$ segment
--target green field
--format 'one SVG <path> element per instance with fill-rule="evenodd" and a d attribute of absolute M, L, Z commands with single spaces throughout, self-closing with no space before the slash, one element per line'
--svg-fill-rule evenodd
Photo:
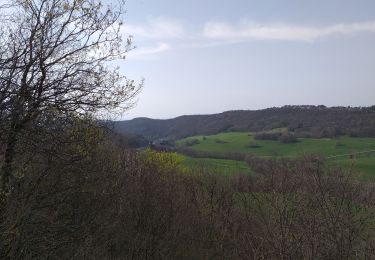
<path fill-rule="evenodd" d="M 347 171 L 353 172 L 359 175 L 362 179 L 375 181 L 375 157 L 360 157 L 358 158 L 352 159 L 348 158 L 336 159 L 329 162 L 332 165 L 338 166 Z"/>
<path fill-rule="evenodd" d="M 177 141 L 176 145 L 185 145 L 195 139 L 196 144 L 190 145 L 189 148 L 199 151 L 230 152 L 239 152 L 252 154 L 263 157 L 278 157 L 297 158 L 306 155 L 324 155 L 328 157 L 332 156 L 349 154 L 364 151 L 375 150 L 375 138 L 358 138 L 344 136 L 339 138 L 332 139 L 328 138 L 321 139 L 303 138 L 299 138 L 297 143 L 286 144 L 279 141 L 259 140 L 254 140 L 253 134 L 240 132 L 230 132 L 207 136 L 196 136 L 187 138 Z M 330 164 L 340 166 L 346 169 L 352 168 L 355 171 L 359 172 L 365 179 L 375 179 L 375 151 L 372 154 L 359 156 L 357 159 L 353 160 L 348 156 L 340 157 L 329 159 Z M 215 164 L 219 165 L 220 160 L 210 162 L 205 158 L 200 160 L 211 164 Z M 255 144 L 259 147 L 252 147 L 250 146 Z"/>
<path fill-rule="evenodd" d="M 187 157 L 188 156 L 184 157 L 184 164 L 190 168 L 202 168 L 207 169 L 213 172 L 222 174 L 227 175 L 231 175 L 241 173 L 249 174 L 252 172 L 251 171 L 249 167 L 245 162 L 239 161 L 221 159 L 203 158 L 197 158 Z"/>

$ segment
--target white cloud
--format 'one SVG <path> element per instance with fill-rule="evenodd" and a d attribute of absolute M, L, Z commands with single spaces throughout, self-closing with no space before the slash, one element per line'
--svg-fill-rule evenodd
<path fill-rule="evenodd" d="M 135 37 L 139 37 L 157 39 L 169 39 L 182 38 L 186 37 L 185 28 L 181 21 L 174 19 L 162 17 L 155 18 L 149 18 L 146 24 L 125 24 L 122 31 L 126 34 L 134 35 Z"/>
<path fill-rule="evenodd" d="M 167 51 L 171 49 L 171 47 L 168 43 L 162 42 L 161 42 L 156 45 L 158 46 L 151 47 L 137 48 L 129 52 L 128 57 L 130 59 L 138 59 L 143 58 L 150 55 L 159 53 Z"/>
<path fill-rule="evenodd" d="M 375 33 L 375 21 L 352 23 L 344 23 L 322 26 L 310 26 L 287 24 L 262 24 L 250 22 L 245 20 L 240 23 L 209 22 L 200 26 L 196 31 L 188 30 L 185 22 L 175 19 L 160 17 L 155 18 L 149 18 L 145 24 L 125 24 L 122 29 L 124 35 L 133 35 L 137 46 L 141 47 L 129 53 L 129 58 L 144 58 L 145 56 L 164 52 L 174 49 L 207 48 L 217 46 L 258 40 L 271 41 L 315 42 L 320 39 L 335 36 L 349 36 L 364 33 Z"/>
<path fill-rule="evenodd" d="M 227 23 L 211 22 L 206 24 L 203 29 L 202 36 L 207 39 L 223 41 L 232 41 L 267 40 L 303 41 L 310 42 L 316 41 L 320 38 L 337 35 L 351 35 L 364 32 L 375 32 L 375 21 L 359 23 L 339 24 L 321 27 L 288 25 L 280 24 L 275 24 L 267 25 L 257 24 L 245 21 L 238 25 L 229 24 Z"/>

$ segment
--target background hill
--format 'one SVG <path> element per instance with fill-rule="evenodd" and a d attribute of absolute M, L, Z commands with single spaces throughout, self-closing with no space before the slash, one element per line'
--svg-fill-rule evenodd
<path fill-rule="evenodd" d="M 314 106 L 304 105 L 306 106 L 285 106 L 278 108 L 271 108 L 260 110 L 247 110 L 229 111 L 217 114 L 207 115 L 187 115 L 165 120 L 145 118 L 136 118 L 132 120 L 114 122 L 113 127 L 115 132 L 123 134 L 134 134 L 141 135 L 150 140 L 161 138 L 166 138 L 177 139 L 189 136 L 198 135 L 207 135 L 230 131 L 255 131 L 253 132 L 265 131 L 277 128 L 288 128 L 289 131 L 293 131 L 298 137 L 332 137 L 340 135 L 345 135 L 367 137 L 375 137 L 375 106 L 369 107 L 336 107 Z"/>

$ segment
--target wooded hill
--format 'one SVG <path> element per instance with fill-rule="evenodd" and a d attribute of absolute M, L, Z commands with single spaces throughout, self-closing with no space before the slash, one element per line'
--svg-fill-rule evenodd
<path fill-rule="evenodd" d="M 375 137 L 375 106 L 367 107 L 332 107 L 304 105 L 302 106 L 285 106 L 278 108 L 271 108 L 260 110 L 245 110 L 229 111 L 217 114 L 207 115 L 186 115 L 171 119 L 162 120 L 146 118 L 136 118 L 132 120 L 114 122 L 114 130 L 119 133 L 124 134 L 134 134 L 141 135 L 151 140 L 159 138 L 167 138 L 176 139 L 189 136 L 198 135 L 208 135 L 228 131 L 266 131 L 277 128 L 286 128 L 300 137 L 312 137 L 317 138 L 344 135 L 367 137 Z"/>

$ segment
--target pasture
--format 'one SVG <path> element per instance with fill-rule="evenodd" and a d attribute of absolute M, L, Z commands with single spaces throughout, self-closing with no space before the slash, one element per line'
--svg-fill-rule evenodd
<path fill-rule="evenodd" d="M 203 168 L 210 171 L 221 174 L 228 175 L 232 175 L 240 173 L 250 174 L 251 172 L 250 168 L 249 167 L 245 162 L 241 161 L 228 160 L 224 159 L 202 158 L 195 158 L 184 156 L 184 163 L 187 167 L 195 169 L 198 168 Z"/>
<path fill-rule="evenodd" d="M 294 143 L 283 143 L 279 141 L 265 140 L 255 140 L 253 133 L 239 132 L 228 132 L 209 136 L 195 136 L 182 139 L 176 142 L 177 146 L 188 146 L 192 149 L 199 151 L 214 152 L 238 152 L 252 154 L 263 157 L 277 157 L 296 158 L 309 155 L 322 155 L 328 157 L 329 164 L 339 166 L 357 172 L 366 179 L 374 179 L 375 181 L 375 138 L 361 138 L 344 136 L 337 138 L 324 138 L 320 139 L 304 138 L 298 138 L 298 142 Z M 210 168 L 216 164 L 219 168 L 223 160 L 200 158 L 200 163 L 207 162 Z M 373 150 L 374 152 L 356 156 L 349 156 L 352 154 Z M 192 165 L 192 159 L 186 163 Z"/>

